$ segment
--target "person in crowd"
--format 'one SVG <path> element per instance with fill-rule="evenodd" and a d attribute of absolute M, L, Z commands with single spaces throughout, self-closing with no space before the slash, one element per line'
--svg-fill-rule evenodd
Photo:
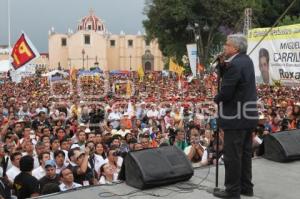
<path fill-rule="evenodd" d="M 7 170 L 6 174 L 11 183 L 13 183 L 16 176 L 21 172 L 20 169 L 20 160 L 22 156 L 22 153 L 20 152 L 15 152 L 10 156 L 11 164 L 12 162 L 12 166 L 11 168 Z"/>
<path fill-rule="evenodd" d="M 60 175 L 61 185 L 60 183 L 59 187 L 61 191 L 65 191 L 78 188 L 81 187 L 82 187 L 82 185 L 78 183 L 74 182 L 74 178 L 72 170 L 69 168 L 65 168 L 61 171 Z"/>
<path fill-rule="evenodd" d="M 187 147 L 187 143 L 185 139 L 185 134 L 184 130 L 180 129 L 177 129 L 175 132 L 175 136 L 174 145 L 181 149 L 182 150 L 183 150 Z"/>
<path fill-rule="evenodd" d="M 109 163 L 104 163 L 100 168 L 100 177 L 99 184 L 111 184 L 116 181 L 117 181 L 118 177 L 118 173 L 115 172 L 115 168 L 108 164 Z"/>
<path fill-rule="evenodd" d="M 45 166 L 45 162 L 48 160 L 50 160 L 50 153 L 48 152 L 41 152 L 43 153 L 39 154 L 38 159 L 40 164 L 41 165 L 32 171 L 32 175 L 37 179 L 39 180 L 46 175 Z"/>
<path fill-rule="evenodd" d="M 104 147 L 102 143 L 97 143 L 95 147 L 94 161 L 95 163 L 95 171 L 97 172 L 98 176 L 100 175 L 99 170 L 102 165 L 106 163 L 107 163 L 107 158 L 105 152 Z"/>
<path fill-rule="evenodd" d="M 43 192 L 45 185 L 50 184 L 48 183 L 53 183 L 59 185 L 60 183 L 60 179 L 59 174 L 56 174 L 56 165 L 54 160 L 47 160 L 45 163 L 45 165 L 46 175 L 39 180 L 41 193 Z"/>
<path fill-rule="evenodd" d="M 202 159 L 202 158 L 205 148 L 202 144 L 201 142 L 200 135 L 198 131 L 194 131 L 190 136 L 190 145 L 185 148 L 184 151 L 188 158 L 192 163 L 200 163 Z"/>
<path fill-rule="evenodd" d="M 60 174 L 61 170 L 65 168 L 67 165 L 65 163 L 65 154 L 62 150 L 58 150 L 54 152 L 54 160 L 56 165 L 55 166 L 56 170 L 56 174 Z"/>
<path fill-rule="evenodd" d="M 71 149 L 69 152 L 70 164 L 66 167 L 71 169 L 73 173 L 74 179 L 75 182 L 85 186 L 89 185 L 93 185 L 95 182 L 95 178 L 93 170 L 89 167 L 89 161 L 90 149 L 87 147 L 86 147 L 84 152 L 80 152 L 82 151 L 78 148 Z"/>
<path fill-rule="evenodd" d="M 33 169 L 34 163 L 34 159 L 29 155 L 24 155 L 20 160 L 20 167 L 21 173 L 19 174 L 15 177 L 13 186 L 17 197 L 19 198 L 17 199 L 22 199 L 39 196 L 40 189 L 39 188 L 39 183 L 37 179 L 31 175 L 31 173 Z"/>

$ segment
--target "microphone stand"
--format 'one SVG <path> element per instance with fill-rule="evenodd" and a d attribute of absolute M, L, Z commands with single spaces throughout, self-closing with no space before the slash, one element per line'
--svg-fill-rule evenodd
<path fill-rule="evenodd" d="M 217 106 L 218 112 L 217 117 L 217 121 L 216 138 L 215 136 L 217 146 L 216 149 L 216 168 L 215 185 L 214 192 L 219 191 L 218 185 L 219 183 L 219 141 L 220 143 L 219 136 L 219 131 L 220 131 L 219 127 L 220 109 L 220 103 L 218 103 Z M 217 68 L 216 66 L 217 72 L 217 94 L 221 93 L 220 92 L 221 74 L 221 63 L 218 63 Z"/>

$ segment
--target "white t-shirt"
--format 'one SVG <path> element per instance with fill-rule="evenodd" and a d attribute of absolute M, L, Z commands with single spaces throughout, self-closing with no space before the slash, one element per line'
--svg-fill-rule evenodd
<path fill-rule="evenodd" d="M 72 187 L 69 187 L 63 183 L 59 185 L 60 190 L 62 191 L 66 191 L 72 189 L 79 188 L 77 187 L 82 187 L 82 185 L 74 182 L 73 183 L 71 186 Z"/>
<path fill-rule="evenodd" d="M 8 178 L 11 182 L 14 182 L 15 177 L 21 172 L 20 169 L 13 165 L 6 173 L 6 174 Z"/>
<path fill-rule="evenodd" d="M 100 174 L 100 167 L 104 164 L 108 162 L 108 160 L 103 158 L 101 155 L 99 155 L 95 154 L 95 169 L 98 174 Z"/>
<path fill-rule="evenodd" d="M 32 175 L 39 180 L 46 175 L 46 172 L 42 166 L 39 166 L 39 167 L 35 169 L 32 171 Z"/>

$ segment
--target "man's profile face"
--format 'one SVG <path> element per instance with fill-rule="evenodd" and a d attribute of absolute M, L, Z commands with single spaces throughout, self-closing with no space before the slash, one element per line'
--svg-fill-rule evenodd
<path fill-rule="evenodd" d="M 265 56 L 261 56 L 263 57 L 260 57 L 259 62 L 259 66 L 261 73 L 264 83 L 269 83 L 269 65 L 266 57 Z"/>
<path fill-rule="evenodd" d="M 237 53 L 238 53 L 238 51 L 231 40 L 227 40 L 224 46 L 224 53 L 227 59 L 228 58 L 229 58 Z"/>

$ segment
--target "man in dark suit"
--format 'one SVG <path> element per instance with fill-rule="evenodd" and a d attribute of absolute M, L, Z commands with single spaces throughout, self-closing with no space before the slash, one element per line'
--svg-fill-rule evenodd
<path fill-rule="evenodd" d="M 230 198 L 239 199 L 241 195 L 253 196 L 252 171 L 252 163 L 251 159 L 252 149 L 252 130 L 256 127 L 258 119 L 258 114 L 256 106 L 256 100 L 257 100 L 254 68 L 252 60 L 246 55 L 247 45 L 247 39 L 242 35 L 240 34 L 228 35 L 224 50 L 225 61 L 220 63 L 218 67 L 222 70 L 221 77 L 222 80 L 220 92 L 215 96 L 214 101 L 220 105 L 218 123 L 219 127 L 224 130 L 224 152 L 225 174 L 225 190 L 218 190 L 214 191 L 214 196 L 221 198 Z"/>

